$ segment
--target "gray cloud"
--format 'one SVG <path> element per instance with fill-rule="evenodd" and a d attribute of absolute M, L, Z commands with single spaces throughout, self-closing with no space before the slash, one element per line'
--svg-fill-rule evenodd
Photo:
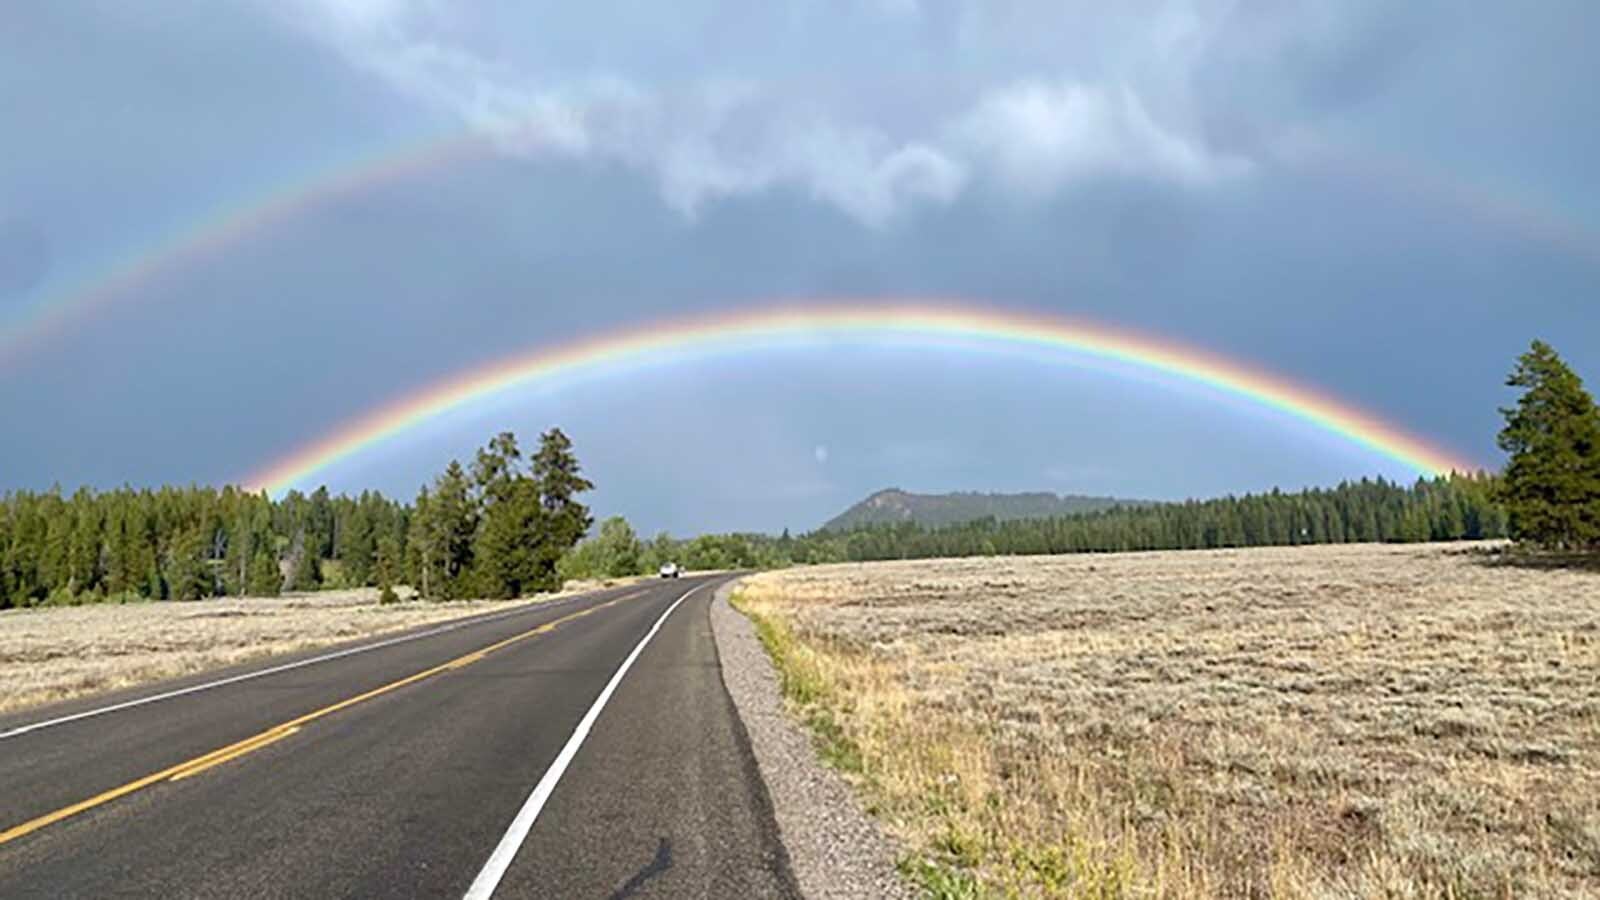
<path fill-rule="evenodd" d="M 428 0 L 302 0 L 291 7 L 300 26 L 403 95 L 459 117 L 466 125 L 493 137 L 506 152 L 533 158 L 575 159 L 623 165 L 653 175 L 669 205 L 691 217 L 710 201 L 792 185 L 872 226 L 883 226 L 908 209 L 947 205 L 976 176 L 1023 196 L 1033 196 L 1088 179 L 1107 176 L 1164 179 L 1191 186 L 1248 172 L 1248 160 L 1213 152 L 1189 125 L 1160 118 L 1178 107 L 1171 95 L 1152 105 L 1141 94 L 1185 82 L 1202 23 L 1180 3 L 1156 20 L 1154 34 L 1120 39 L 1127 55 L 1113 71 L 1081 76 L 1061 75 L 1058 68 L 999 68 L 961 85 L 940 102 L 907 103 L 899 116 L 866 120 L 861 114 L 874 100 L 822 91 L 798 92 L 785 65 L 728 74 L 720 57 L 711 54 L 655 72 L 649 83 L 625 68 L 587 67 L 576 72 L 546 72 L 453 25 L 454 13 Z M 1011 41 L 1025 52 L 1038 33 L 1022 27 L 1026 16 L 997 20 L 967 9 L 953 25 L 960 41 Z M 872 42 L 852 43 L 850 12 L 841 8 L 828 42 L 829 65 L 848 70 L 866 60 L 892 68 L 899 60 Z M 903 30 L 937 32 L 916 4 L 872 5 Z M 761 22 L 768 40 L 777 39 L 802 7 L 775 3 Z M 893 103 L 905 86 L 870 76 L 863 88 L 880 102 Z M 926 51 L 900 52 L 909 61 Z"/>

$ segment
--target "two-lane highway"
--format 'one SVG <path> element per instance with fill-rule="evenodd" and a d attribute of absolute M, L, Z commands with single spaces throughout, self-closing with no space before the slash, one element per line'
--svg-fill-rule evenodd
<path fill-rule="evenodd" d="M 700 578 L 614 589 L 489 617 L 344 655 L 315 654 L 120 695 L 0 719 L 0 896 L 321 897 L 794 897 L 795 891 L 763 786 L 722 680 L 708 615 L 715 579 Z"/>

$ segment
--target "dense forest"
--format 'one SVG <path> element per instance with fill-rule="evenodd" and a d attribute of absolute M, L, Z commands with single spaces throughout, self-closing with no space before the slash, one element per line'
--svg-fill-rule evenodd
<path fill-rule="evenodd" d="M 1120 508 L 1060 517 L 1002 521 L 988 518 L 934 528 L 908 523 L 863 526 L 849 531 L 821 530 L 802 536 L 745 534 L 706 536 L 678 542 L 665 535 L 642 543 L 622 519 L 607 519 L 598 534 L 578 546 L 562 566 L 571 577 L 646 571 L 669 558 L 691 568 L 758 568 L 810 563 L 988 555 L 1017 555 L 1238 547 L 1375 541 L 1411 542 L 1505 537 L 1507 516 L 1495 500 L 1495 478 L 1487 475 L 1454 475 L 1403 486 L 1380 479 L 1345 483 L 1333 488 Z"/>
<path fill-rule="evenodd" d="M 454 461 L 408 505 L 369 491 L 353 497 L 291 491 L 278 500 L 232 488 L 187 487 L 144 490 L 16 492 L 0 496 L 0 608 L 108 601 L 192 600 L 221 595 L 271 596 L 289 590 L 413 584 L 427 597 L 512 596 L 558 584 L 557 562 L 587 532 L 592 520 L 576 496 L 589 488 L 567 438 L 557 429 L 542 435 L 539 449 L 525 467 L 513 434 L 498 435 L 467 468 Z"/>
<path fill-rule="evenodd" d="M 770 567 L 824 562 L 982 555 L 1013 555 L 1380 541 L 1422 541 L 1504 537 L 1508 527 L 1490 476 L 1453 476 L 1402 486 L 1378 478 L 1296 493 L 1268 493 L 1006 522 L 990 518 L 933 528 L 907 523 L 799 535 L 723 534 L 680 540 L 665 534 L 643 540 L 620 518 L 608 519 L 587 541 L 588 512 L 574 497 L 589 487 L 560 431 L 550 433 L 524 473 L 513 436 L 498 436 L 469 467 L 453 462 L 409 505 L 369 492 L 356 497 L 290 492 L 279 501 L 226 488 L 17 493 L 0 498 L 0 607 L 152 599 L 187 600 L 226 594 L 273 595 L 284 590 L 411 584 L 428 597 L 507 596 L 558 586 L 561 579 L 649 572 L 669 560 L 693 570 Z"/>

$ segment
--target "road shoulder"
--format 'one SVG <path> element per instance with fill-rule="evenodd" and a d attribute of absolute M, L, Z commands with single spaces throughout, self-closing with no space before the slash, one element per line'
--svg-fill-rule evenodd
<path fill-rule="evenodd" d="M 750 622 L 727 602 L 738 581 L 721 584 L 711 605 L 711 625 L 720 656 L 723 682 L 743 723 L 762 778 L 771 798 L 780 835 L 803 896 L 809 900 L 828 900 L 865 897 L 908 898 L 915 895 L 894 869 L 897 848 L 860 806 L 848 782 L 818 760 L 809 734 L 785 712 L 776 673 Z"/>

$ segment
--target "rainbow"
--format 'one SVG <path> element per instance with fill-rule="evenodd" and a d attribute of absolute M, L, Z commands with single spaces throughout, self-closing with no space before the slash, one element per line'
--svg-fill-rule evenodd
<path fill-rule="evenodd" d="M 470 159 L 494 157 L 501 152 L 493 138 L 472 130 L 431 136 L 342 158 L 286 183 L 240 194 L 114 258 L 100 268 L 47 288 L 39 297 L 0 322 L 0 366 L 17 361 L 30 346 L 172 272 L 212 256 L 316 207 Z M 1480 185 L 1403 157 L 1329 145 L 1313 157 L 1364 180 L 1385 183 L 1396 192 L 1456 208 L 1589 261 L 1600 262 L 1600 235 L 1582 221 L 1528 198 Z"/>
<path fill-rule="evenodd" d="M 493 156 L 494 143 L 475 133 L 438 136 L 339 161 L 297 181 L 237 196 L 119 255 L 96 270 L 53 286 L 5 320 L 0 318 L 0 365 L 20 359 L 23 350 L 76 321 L 155 281 L 161 276 L 215 255 L 314 208 L 472 158 Z"/>
<path fill-rule="evenodd" d="M 328 467 L 389 441 L 446 413 L 532 384 L 628 369 L 639 365 L 698 359 L 722 352 L 758 349 L 787 342 L 842 339 L 984 347 L 1004 352 L 1041 352 L 1172 377 L 1245 400 L 1325 430 L 1425 475 L 1475 471 L 1479 467 L 1376 417 L 1281 376 L 1189 346 L 1084 321 L 931 303 L 885 306 L 835 305 L 730 313 L 665 322 L 511 356 L 452 376 L 366 413 L 243 479 L 249 490 L 279 493 L 307 482 Z"/>

